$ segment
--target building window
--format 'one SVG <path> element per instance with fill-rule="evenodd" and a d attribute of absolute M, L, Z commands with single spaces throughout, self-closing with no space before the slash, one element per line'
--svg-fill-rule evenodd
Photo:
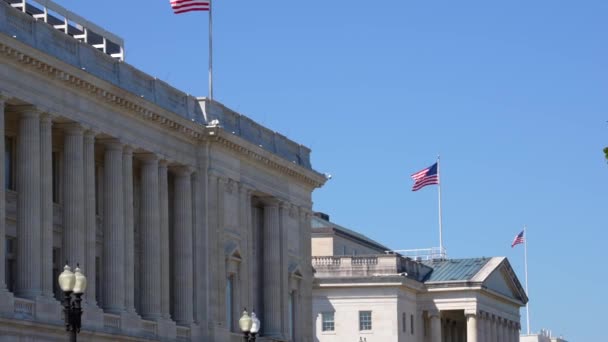
<path fill-rule="evenodd" d="M 343 252 L 342 255 L 346 256 L 347 254 L 347 248 L 344 244 L 343 248 Z"/>
<path fill-rule="evenodd" d="M 226 283 L 225 299 L 226 311 L 226 326 L 229 331 L 233 331 L 233 297 L 234 299 L 233 290 L 233 276 L 228 276 Z"/>
<path fill-rule="evenodd" d="M 15 158 L 15 146 L 14 141 L 15 141 L 14 137 L 5 137 L 5 189 L 10 190 L 15 190 L 15 180 L 14 176 Z"/>
<path fill-rule="evenodd" d="M 5 243 L 5 251 L 6 255 L 5 262 L 5 278 L 7 287 L 10 292 L 14 292 L 16 285 L 16 238 L 6 237 Z"/>
<path fill-rule="evenodd" d="M 414 333 L 414 317 L 412 313 L 410 316 L 410 329 L 412 336 Z"/>
<path fill-rule="evenodd" d="M 323 312 L 322 315 L 322 331 L 334 331 L 335 329 L 334 312 Z"/>
<path fill-rule="evenodd" d="M 295 291 L 291 291 L 289 297 L 288 305 L 289 315 L 289 335 L 292 341 L 296 340 L 295 339 L 295 331 L 294 327 L 295 323 Z"/>
<path fill-rule="evenodd" d="M 59 168 L 59 161 L 58 152 L 52 152 L 52 199 L 54 203 L 60 203 L 59 196 L 59 175 L 60 177 Z"/>
<path fill-rule="evenodd" d="M 359 330 L 361 331 L 365 331 L 372 330 L 372 312 L 370 311 L 359 311 Z"/>
<path fill-rule="evenodd" d="M 407 328 L 406 323 L 407 314 L 406 313 L 402 313 L 402 332 L 407 332 Z"/>

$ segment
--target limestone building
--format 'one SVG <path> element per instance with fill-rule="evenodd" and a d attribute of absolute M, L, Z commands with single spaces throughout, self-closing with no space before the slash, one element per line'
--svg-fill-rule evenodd
<path fill-rule="evenodd" d="M 395 253 L 387 252 L 388 248 L 362 235 L 330 222 L 326 215 L 314 215 L 312 238 L 313 266 L 316 272 L 313 287 L 313 318 L 314 342 L 360 341 L 364 342 L 519 342 L 520 319 L 519 310 L 527 301 L 527 296 L 506 258 L 502 257 L 458 259 L 424 259 L 414 260 Z M 334 246 L 334 254 L 325 254 L 329 246 Z"/>
<path fill-rule="evenodd" d="M 311 192 L 324 184 L 326 178 L 310 166 L 310 150 L 211 100 L 188 95 L 124 62 L 123 40 L 50 1 L 0 0 L 0 130 L 5 136 L 0 142 L 0 246 L 0 341 L 57 341 L 65 338 L 56 279 L 66 260 L 73 266 L 78 262 L 89 282 L 85 295 L 82 341 L 242 341 L 237 322 L 243 307 L 255 310 L 262 322 L 262 341 L 312 341 L 310 242 Z"/>

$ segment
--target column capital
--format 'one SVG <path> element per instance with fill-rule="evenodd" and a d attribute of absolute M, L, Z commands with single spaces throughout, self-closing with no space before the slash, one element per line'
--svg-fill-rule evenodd
<path fill-rule="evenodd" d="M 41 122 L 44 123 L 52 123 L 53 119 L 57 118 L 55 117 L 57 116 L 48 112 L 43 112 L 41 115 Z"/>
<path fill-rule="evenodd" d="M 105 138 L 101 139 L 98 139 L 99 142 L 103 144 L 106 149 L 111 150 L 121 150 L 123 149 L 125 144 L 121 141 L 119 139 L 113 138 Z"/>
<path fill-rule="evenodd" d="M 194 171 L 194 167 L 187 165 L 180 165 L 176 166 L 172 166 L 171 169 L 177 176 L 190 176 Z"/>
<path fill-rule="evenodd" d="M 245 194 L 246 195 L 251 195 L 255 190 L 256 189 L 252 186 L 248 184 L 242 182 L 238 182 L 238 188 L 240 192 Z"/>
<path fill-rule="evenodd" d="M 313 214 L 313 212 L 311 208 L 302 206 L 298 206 L 298 209 L 301 216 L 312 216 Z"/>
<path fill-rule="evenodd" d="M 431 318 L 440 318 L 441 314 L 440 310 L 428 310 L 427 313 L 428 317 Z"/>
<path fill-rule="evenodd" d="M 269 196 L 265 197 L 263 197 L 262 196 L 261 201 L 264 207 L 274 207 L 278 208 L 281 202 L 278 198 Z"/>
<path fill-rule="evenodd" d="M 166 159 L 164 159 L 160 158 L 159 161 L 159 167 L 166 168 L 168 168 L 169 164 L 169 161 Z"/>
<path fill-rule="evenodd" d="M 76 122 L 72 122 L 68 123 L 64 123 L 56 124 L 56 127 L 64 131 L 65 134 L 70 135 L 83 135 L 85 131 L 85 128 L 80 124 Z M 45 116 L 44 114 L 43 117 Z"/>
<path fill-rule="evenodd" d="M 95 129 L 89 128 L 85 130 L 84 135 L 85 139 L 93 139 L 101 132 Z"/>
<path fill-rule="evenodd" d="M 161 164 L 163 161 L 159 159 L 159 157 L 157 154 L 149 152 L 145 152 L 147 153 L 138 153 L 134 156 L 138 157 L 136 158 L 146 164 L 151 163 L 157 162 L 157 163 Z M 165 161 L 165 165 L 166 167 L 166 163 Z"/>
<path fill-rule="evenodd" d="M 132 156 L 134 151 L 134 147 L 131 145 L 125 144 L 123 147 L 123 154 L 126 155 L 130 155 Z"/>
<path fill-rule="evenodd" d="M 18 105 L 18 106 L 11 107 L 15 110 L 14 111 L 18 113 L 22 116 L 29 117 L 34 117 L 39 118 L 41 114 L 45 113 L 42 109 L 36 106 L 32 105 Z"/>

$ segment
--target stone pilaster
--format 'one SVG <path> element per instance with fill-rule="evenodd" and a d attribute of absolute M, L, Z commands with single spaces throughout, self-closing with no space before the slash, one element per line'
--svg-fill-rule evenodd
<path fill-rule="evenodd" d="M 197 324 L 206 324 L 206 294 L 207 254 L 206 241 L 207 241 L 205 220 L 206 214 L 205 196 L 206 186 L 206 172 L 200 168 L 192 175 L 192 198 L 194 211 L 193 212 L 193 225 L 194 245 L 193 249 L 194 257 L 193 263 L 195 307 L 194 308 L 194 319 Z"/>
<path fill-rule="evenodd" d="M 430 326 L 430 338 L 431 336 L 430 342 L 442 342 L 442 331 L 440 313 L 438 312 L 430 312 L 429 314 Z"/>
<path fill-rule="evenodd" d="M 140 266 L 140 271 L 141 283 L 140 292 L 141 314 L 143 318 L 150 320 L 157 320 L 162 317 L 161 306 L 161 266 L 161 235 L 160 204 L 159 197 L 160 193 L 159 184 L 159 168 L 158 157 L 153 154 L 140 155 L 142 160 L 141 167 L 141 178 L 140 225 L 141 229 L 140 236 L 140 247 L 141 251 Z"/>
<path fill-rule="evenodd" d="M 64 137 L 63 163 L 63 251 L 64 258 L 72 267 L 79 263 L 82 268 L 85 264 L 84 201 L 84 156 L 83 152 L 84 142 L 84 128 L 77 124 L 68 124 L 59 126 L 63 129 Z M 83 268 L 84 273 L 88 271 Z"/>
<path fill-rule="evenodd" d="M 160 241 L 160 252 L 161 292 L 160 296 L 161 302 L 161 313 L 163 319 L 170 319 L 170 282 L 171 276 L 170 267 L 169 218 L 168 195 L 168 166 L 166 161 L 162 160 L 159 163 L 158 171 L 159 199 L 159 219 Z"/>
<path fill-rule="evenodd" d="M 279 204 L 280 232 L 280 249 L 281 253 L 280 258 L 280 269 L 276 271 L 280 276 L 281 280 L 282 321 L 282 325 L 281 329 L 283 339 L 290 339 L 290 320 L 291 320 L 288 302 L 290 297 L 289 276 L 288 267 L 289 269 L 288 261 L 289 257 L 288 250 L 288 233 L 289 211 L 291 206 L 290 202 L 282 201 Z"/>
<path fill-rule="evenodd" d="M 264 243 L 263 254 L 264 270 L 263 274 L 264 286 L 264 312 L 262 324 L 263 324 L 263 335 L 271 337 L 281 337 L 282 327 L 281 328 L 282 314 L 282 296 L 277 294 L 282 294 L 281 283 L 281 277 L 285 276 L 281 268 L 281 238 L 279 208 L 279 202 L 273 199 L 269 199 L 264 207 L 264 226 L 263 239 Z"/>
<path fill-rule="evenodd" d="M 53 277 L 52 269 L 53 269 L 53 191 L 52 144 L 52 119 L 50 115 L 45 114 L 41 116 L 40 133 L 40 151 L 41 157 L 40 164 L 41 172 L 40 174 L 41 184 L 41 271 L 42 295 L 48 299 L 53 298 L 53 282 L 56 281 Z"/>
<path fill-rule="evenodd" d="M 173 226 L 174 236 L 173 234 L 174 275 L 173 279 L 174 317 L 175 321 L 180 325 L 189 325 L 193 323 L 193 282 L 192 269 L 193 261 L 192 240 L 193 236 L 192 231 L 192 187 L 191 180 L 192 168 L 184 166 L 175 168 L 174 187 L 173 216 L 174 221 Z"/>
<path fill-rule="evenodd" d="M 478 340 L 477 314 L 473 313 L 466 313 L 467 337 L 467 342 L 477 342 Z"/>
<path fill-rule="evenodd" d="M 308 260 L 312 260 L 311 251 L 311 219 L 312 211 L 308 208 L 302 206 L 299 210 L 299 227 L 301 243 L 301 250 L 300 254 L 302 258 L 300 266 L 303 275 L 301 290 L 301 300 L 299 305 L 300 309 L 300 317 L 296 320 L 301 327 L 298 331 L 302 337 L 302 341 L 313 341 L 312 330 L 307 328 L 313 325 L 312 318 L 312 286 L 313 278 L 312 267 Z"/>
<path fill-rule="evenodd" d="M 14 308 L 13 296 L 7 289 L 5 274 L 6 237 L 6 205 L 5 172 L 5 111 L 6 99 L 1 92 L 0 95 L 0 315 L 8 315 L 12 316 Z"/>
<path fill-rule="evenodd" d="M 103 223 L 104 227 L 103 260 L 103 307 L 106 312 L 121 314 L 125 311 L 125 264 L 124 241 L 125 237 L 124 216 L 123 157 L 123 146 L 118 140 L 109 140 L 105 142 L 104 167 L 104 188 Z"/>
<path fill-rule="evenodd" d="M 41 213 L 40 206 L 41 202 L 40 193 L 41 189 L 40 172 L 40 113 L 34 108 L 29 106 L 22 109 L 19 117 L 17 144 L 17 160 L 16 171 L 18 199 L 17 204 L 17 281 L 15 294 L 19 297 L 34 298 L 41 294 L 41 232 L 40 227 Z"/>
<path fill-rule="evenodd" d="M 96 285 L 95 278 L 98 271 L 96 268 L 96 247 L 97 243 L 96 238 L 97 229 L 96 210 L 95 168 L 95 137 L 96 133 L 90 130 L 85 132 L 83 149 L 84 161 L 84 211 L 85 243 L 86 247 L 85 252 L 85 266 L 84 270 L 85 274 L 89 280 L 87 286 L 85 297 L 86 303 L 93 306 L 97 306 L 96 297 Z"/>
<path fill-rule="evenodd" d="M 125 263 L 124 267 L 125 275 L 125 308 L 128 313 L 135 314 L 135 306 L 134 302 L 135 290 L 135 264 L 134 221 L 133 184 L 133 148 L 130 146 L 125 146 L 123 150 L 123 169 L 124 223 L 125 236 L 124 241 L 124 253 Z"/>

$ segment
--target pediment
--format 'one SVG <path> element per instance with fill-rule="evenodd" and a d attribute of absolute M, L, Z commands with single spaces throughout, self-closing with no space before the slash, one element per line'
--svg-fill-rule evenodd
<path fill-rule="evenodd" d="M 487 289 L 491 291 L 525 304 L 528 300 L 526 293 L 507 259 L 502 257 L 503 260 L 495 267 L 493 271 L 486 276 L 483 282 L 483 286 Z"/>

